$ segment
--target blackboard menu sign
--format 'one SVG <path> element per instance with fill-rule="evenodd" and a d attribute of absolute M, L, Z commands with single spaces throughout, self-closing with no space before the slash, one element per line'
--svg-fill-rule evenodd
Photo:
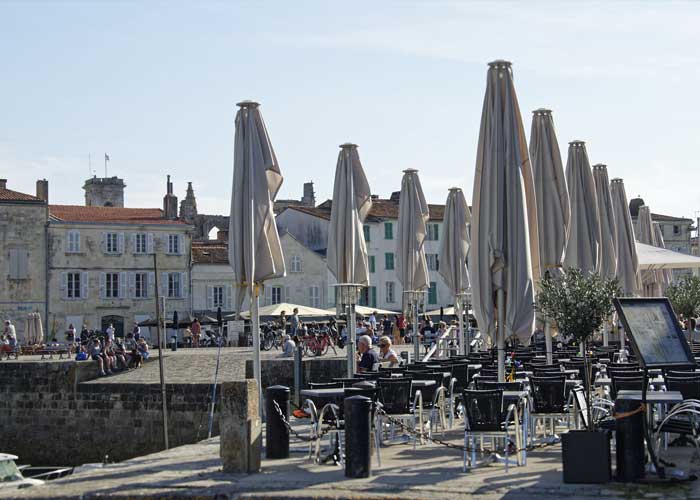
<path fill-rule="evenodd" d="M 615 298 L 614 305 L 629 337 L 634 350 L 642 367 L 647 368 L 689 368 L 695 365 L 694 358 L 669 301 L 665 298 Z"/>

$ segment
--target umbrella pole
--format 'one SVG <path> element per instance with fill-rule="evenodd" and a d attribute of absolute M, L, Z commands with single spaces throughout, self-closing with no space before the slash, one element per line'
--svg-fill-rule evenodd
<path fill-rule="evenodd" d="M 553 354 L 552 337 L 551 324 L 549 320 L 545 320 L 545 343 L 547 364 L 549 365 L 553 364 Z"/>
<path fill-rule="evenodd" d="M 497 352 L 498 382 L 505 382 L 505 293 L 503 289 L 498 289 L 496 293 L 497 297 L 498 322 L 497 327 Z"/>
<path fill-rule="evenodd" d="M 458 317 L 458 321 L 460 336 L 459 341 L 461 348 L 462 354 L 467 355 L 469 354 L 469 347 L 468 336 L 464 329 L 464 324 L 462 306 L 461 300 L 456 298 L 455 302 L 457 309 Z"/>
<path fill-rule="evenodd" d="M 212 434 L 214 412 L 216 399 L 217 386 L 218 380 L 218 375 L 220 362 L 220 358 L 222 343 L 222 339 L 219 335 L 219 342 L 217 355 L 215 372 L 214 381 L 212 389 L 212 398 L 209 415 L 208 432 L 208 438 L 211 438 Z"/>
<path fill-rule="evenodd" d="M 414 294 L 413 307 L 413 332 L 412 337 L 414 344 L 414 362 L 418 362 L 420 355 L 419 335 L 418 320 L 418 305 L 417 294 Z"/>
<path fill-rule="evenodd" d="M 603 327 L 603 345 L 604 347 L 608 347 L 609 343 L 609 335 L 610 325 L 608 321 L 606 320 Z"/>
<path fill-rule="evenodd" d="M 259 306 L 258 287 L 252 284 L 251 289 L 251 323 L 253 342 L 253 354 L 254 376 L 257 383 L 258 397 L 258 405 L 259 415 L 262 420 L 263 410 L 261 367 L 260 344 L 259 311 Z"/>
<path fill-rule="evenodd" d="M 351 378 L 355 375 L 355 357 L 356 335 L 356 313 L 354 304 L 349 304 L 348 307 L 347 335 L 348 333 L 347 346 L 348 377 Z"/>

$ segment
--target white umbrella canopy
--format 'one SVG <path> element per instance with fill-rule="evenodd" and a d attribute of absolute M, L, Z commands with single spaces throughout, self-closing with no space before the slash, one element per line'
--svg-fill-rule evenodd
<path fill-rule="evenodd" d="M 370 189 L 362 167 L 356 144 L 346 143 L 341 146 L 337 162 L 330 222 L 328 230 L 327 257 L 327 264 L 330 271 L 335 277 L 341 288 L 337 297 L 346 297 L 351 304 L 343 303 L 342 299 L 339 304 L 347 307 L 350 326 L 348 330 L 347 359 L 348 378 L 353 375 L 355 362 L 355 308 L 358 286 L 369 286 L 369 273 L 367 249 L 363 233 L 363 223 L 372 205 Z"/>
<path fill-rule="evenodd" d="M 661 276 L 661 293 L 665 294 L 666 290 L 673 280 L 673 276 L 671 270 L 663 270 Z M 666 249 L 663 234 L 660 225 L 657 223 L 653 223 L 655 236 L 656 235 L 655 246 L 662 249 Z"/>
<path fill-rule="evenodd" d="M 615 242 L 616 225 L 612 203 L 612 199 L 610 191 L 610 184 L 606 165 L 602 164 L 597 164 L 593 166 L 593 176 L 597 201 L 600 229 L 600 244 L 598 248 L 598 270 L 601 276 L 605 278 L 612 278 L 616 276 L 617 264 L 617 253 Z"/>
<path fill-rule="evenodd" d="M 279 316 L 284 311 L 290 318 L 295 308 L 298 309 L 298 313 L 300 317 L 319 318 L 333 316 L 335 312 L 334 308 L 331 313 L 327 310 L 289 303 L 281 303 L 277 304 L 272 304 L 260 307 L 258 313 L 260 317 L 274 317 Z M 240 315 L 244 318 L 250 318 L 250 311 L 243 311 Z"/>
<path fill-rule="evenodd" d="M 656 246 L 656 235 L 653 226 L 650 209 L 647 205 L 639 206 L 636 228 L 635 232 L 637 241 L 644 244 L 652 246 Z M 655 297 L 661 295 L 661 289 L 660 282 L 664 279 L 660 272 L 653 270 L 641 270 L 642 294 L 647 297 Z"/>
<path fill-rule="evenodd" d="M 281 245 L 274 218 L 273 202 L 283 182 L 283 178 L 257 102 L 245 101 L 238 104 L 239 108 L 235 122 L 234 166 L 229 229 L 229 261 L 234 273 L 239 293 L 250 293 L 253 346 L 254 375 L 258 385 L 259 407 L 262 417 L 262 385 L 260 359 L 260 338 L 258 308 L 259 285 L 268 279 L 285 276 L 285 265 Z M 239 297 L 237 304 L 242 303 Z"/>
<path fill-rule="evenodd" d="M 593 177 L 584 141 L 571 141 L 569 147 L 566 174 L 571 210 L 571 218 L 563 263 L 567 267 L 580 268 L 584 273 L 598 271 L 598 260 L 601 234 L 598 213 L 598 204 Z"/>
<path fill-rule="evenodd" d="M 426 225 L 429 219 L 429 210 L 416 169 L 408 169 L 404 171 L 400 194 L 397 238 L 396 247 L 396 271 L 404 291 L 403 310 L 407 309 L 408 299 L 412 306 L 411 317 L 413 329 L 414 357 L 418 359 L 420 346 L 417 340 L 417 325 L 418 297 L 406 297 L 406 292 L 419 292 L 429 288 L 429 278 L 424 246 L 427 233 Z"/>
<path fill-rule="evenodd" d="M 489 64 L 485 97 L 482 113 L 472 200 L 471 244 L 469 254 L 469 264 L 473 309 L 481 331 L 496 339 L 498 352 L 499 380 L 503 380 L 504 342 L 507 335 L 515 335 L 525 344 L 529 343 L 534 324 L 534 298 L 533 273 L 539 274 L 537 219 L 534 185 L 522 121 L 514 88 L 511 64 L 505 61 L 496 61 Z M 494 336 L 498 308 L 498 334 Z"/>
<path fill-rule="evenodd" d="M 700 268 L 700 257 L 690 255 L 642 243 L 637 241 L 635 246 L 638 257 L 639 265 L 639 270 L 663 270 Z"/>
<path fill-rule="evenodd" d="M 355 312 L 364 316 L 368 316 L 374 313 L 381 316 L 385 315 L 394 317 L 392 316 L 399 314 L 399 311 L 394 311 L 377 308 L 374 308 L 366 306 L 357 305 L 355 308 Z M 329 308 L 325 311 L 329 314 L 334 316 L 338 313 L 336 308 Z M 379 318 L 376 319 L 379 321 Z"/>
<path fill-rule="evenodd" d="M 439 271 L 451 291 L 458 309 L 460 344 L 464 354 L 468 354 L 468 343 L 465 336 L 462 311 L 465 305 L 466 294 L 469 288 L 469 280 L 467 264 L 467 260 L 469 245 L 469 227 L 471 215 L 463 193 L 460 188 L 451 188 L 446 202 L 443 223 L 444 228 L 440 251 L 439 260 L 442 264 Z"/>
<path fill-rule="evenodd" d="M 551 111 L 546 109 L 538 109 L 533 112 L 529 149 L 535 187 L 538 227 L 540 266 L 540 272 L 560 273 L 570 216 L 570 203 L 561 156 Z"/>
<path fill-rule="evenodd" d="M 635 242 L 633 227 L 623 180 L 616 178 L 611 180 L 610 188 L 616 225 L 615 230 L 615 245 L 617 252 L 617 266 L 616 273 L 622 292 L 624 296 L 637 296 L 642 288 L 639 273 L 639 264 Z"/>

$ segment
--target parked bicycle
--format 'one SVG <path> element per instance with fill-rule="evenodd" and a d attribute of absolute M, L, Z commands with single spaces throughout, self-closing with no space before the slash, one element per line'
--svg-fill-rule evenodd
<path fill-rule="evenodd" d="M 302 339 L 305 355 L 321 356 L 327 353 L 329 348 L 333 349 L 334 354 L 338 354 L 335 348 L 335 345 L 327 327 L 319 327 L 312 325 L 307 334 Z"/>

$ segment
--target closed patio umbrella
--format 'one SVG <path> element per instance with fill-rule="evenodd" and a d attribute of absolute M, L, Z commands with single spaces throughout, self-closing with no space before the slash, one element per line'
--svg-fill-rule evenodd
<path fill-rule="evenodd" d="M 506 334 L 515 335 L 524 343 L 528 343 L 533 330 L 534 318 L 534 305 L 533 272 L 539 272 L 537 221 L 533 179 L 523 127 L 514 87 L 511 64 L 505 61 L 496 61 L 489 64 L 486 93 L 482 113 L 472 200 L 471 244 L 469 254 L 469 267 L 474 312 L 481 330 L 497 340 L 499 382 L 504 380 L 504 350 Z M 497 323 L 499 332 L 494 337 Z M 498 310 L 498 323 L 495 317 Z"/>
<path fill-rule="evenodd" d="M 540 270 L 543 275 L 548 272 L 554 275 L 560 272 L 570 216 L 570 202 L 562 162 L 551 111 L 546 109 L 538 109 L 533 112 L 533 116 L 530 139 L 530 158 L 532 167 L 536 199 L 538 227 Z M 545 319 L 545 340 L 548 365 L 552 363 L 552 342 L 551 323 Z"/>
<path fill-rule="evenodd" d="M 673 280 L 673 276 L 672 271 L 666 269 L 662 270 L 661 279 L 661 294 L 665 296 L 666 290 Z M 662 249 L 666 249 L 662 230 L 658 223 L 653 223 L 655 235 L 656 237 L 655 242 L 655 246 Z"/>
<path fill-rule="evenodd" d="M 347 307 L 348 321 L 347 364 L 348 377 L 352 377 L 355 370 L 355 337 L 356 330 L 355 309 L 359 288 L 369 286 L 369 273 L 367 249 L 363 231 L 363 224 L 372 205 L 370 188 L 361 164 L 356 144 L 346 143 L 341 146 L 337 162 L 327 246 L 327 266 L 337 281 L 337 302 L 341 305 Z"/>
<path fill-rule="evenodd" d="M 598 215 L 598 204 L 593 177 L 584 141 L 571 141 L 569 147 L 566 174 L 571 210 L 571 217 L 563 263 L 567 267 L 577 268 L 585 272 L 596 272 L 599 267 L 599 250 L 601 233 Z"/>
<path fill-rule="evenodd" d="M 229 231 L 229 261 L 235 276 L 235 281 L 241 292 L 247 291 L 250 295 L 254 366 L 254 376 L 258 385 L 260 415 L 262 415 L 262 387 L 260 359 L 260 336 L 258 311 L 260 286 L 265 280 L 285 276 L 285 265 L 274 217 L 273 202 L 283 182 L 281 172 L 257 103 L 249 101 L 240 102 L 235 122 L 234 166 Z"/>
<path fill-rule="evenodd" d="M 647 245 L 656 246 L 656 234 L 653 225 L 650 209 L 647 205 L 639 206 L 636 228 L 635 232 L 636 240 Z M 642 295 L 648 297 L 656 297 L 661 295 L 661 283 L 663 276 L 661 272 L 654 270 L 641 270 L 642 291 Z"/>
<path fill-rule="evenodd" d="M 469 280 L 467 264 L 467 257 L 469 246 L 469 227 L 471 216 L 468 206 L 461 188 L 452 187 L 449 191 L 445 207 L 443 223 L 443 236 L 440 249 L 439 258 L 440 265 L 439 272 L 444 279 L 455 299 L 455 307 L 459 322 L 460 342 L 462 354 L 469 354 L 469 341 L 464 329 L 463 314 L 464 308 L 469 305 L 465 301 L 469 287 Z M 441 307 L 441 321 L 444 311 Z"/>
<path fill-rule="evenodd" d="M 402 285 L 404 297 L 403 304 L 405 313 L 409 305 L 411 313 L 411 321 L 413 329 L 412 340 L 414 344 L 414 356 L 417 361 L 420 354 L 420 350 L 418 335 L 418 304 L 423 293 L 429 286 L 429 279 L 424 247 L 427 231 L 426 225 L 429 219 L 429 209 L 420 182 L 417 169 L 408 169 L 404 171 L 400 194 L 397 238 L 396 247 L 396 267 L 398 278 Z"/>

